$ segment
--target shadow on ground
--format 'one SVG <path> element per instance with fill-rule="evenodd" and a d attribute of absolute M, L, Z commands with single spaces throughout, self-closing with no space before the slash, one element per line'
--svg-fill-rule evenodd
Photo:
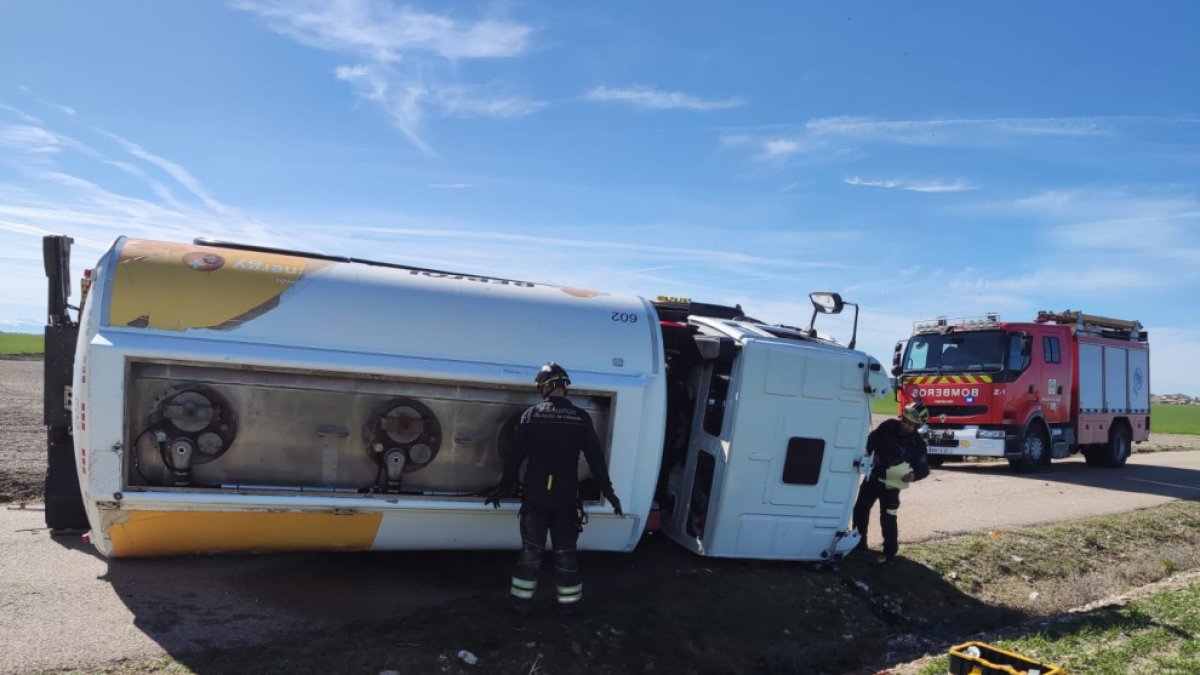
<path fill-rule="evenodd" d="M 853 559 L 836 568 L 802 564 L 700 558 L 659 537 L 650 536 L 631 554 L 583 553 L 587 608 L 579 615 L 561 618 L 554 607 L 552 570 L 544 569 L 535 611 L 526 618 L 508 613 L 504 602 L 515 552 L 331 553 L 213 556 L 111 561 L 105 578 L 134 615 L 136 625 L 177 661 L 196 673 L 252 672 L 479 673 L 845 672 L 918 653 L 961 634 L 1009 624 L 1022 617 L 1014 611 L 987 606 L 956 589 L 927 567 L 902 558 L 880 569 Z M 456 656 L 461 649 L 471 651 L 479 662 L 470 666 Z"/>

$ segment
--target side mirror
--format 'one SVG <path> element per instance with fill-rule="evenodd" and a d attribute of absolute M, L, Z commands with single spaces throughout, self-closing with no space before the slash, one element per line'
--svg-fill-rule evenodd
<path fill-rule="evenodd" d="M 836 293 L 826 292 L 814 292 L 810 294 L 810 299 L 816 312 L 828 314 L 837 314 L 841 312 L 845 304 L 840 295 Z"/>
<path fill-rule="evenodd" d="M 897 376 L 902 372 L 902 368 L 901 364 L 905 341 L 901 340 L 902 341 L 897 341 L 894 347 L 891 373 L 893 376 Z"/>
<path fill-rule="evenodd" d="M 1032 337 L 1024 333 L 1021 337 L 1021 348 L 1020 352 L 1022 357 L 1028 357 L 1031 355 L 1032 345 Z"/>

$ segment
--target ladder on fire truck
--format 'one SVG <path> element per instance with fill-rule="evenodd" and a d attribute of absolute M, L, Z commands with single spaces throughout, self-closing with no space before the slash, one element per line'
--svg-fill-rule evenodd
<path fill-rule="evenodd" d="M 1076 311 L 1067 310 L 1062 312 L 1039 311 L 1036 319 L 1036 323 L 1052 323 L 1060 325 L 1072 325 L 1076 327 L 1076 333 L 1096 336 L 1106 338 L 1136 342 L 1146 342 L 1148 338 L 1146 331 L 1142 330 L 1142 325 L 1137 321 L 1124 320 L 1088 314 Z"/>

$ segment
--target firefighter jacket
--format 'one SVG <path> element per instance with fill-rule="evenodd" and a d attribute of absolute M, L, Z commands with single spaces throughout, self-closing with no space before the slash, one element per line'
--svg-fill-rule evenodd
<path fill-rule="evenodd" d="M 506 454 L 502 486 L 514 486 L 522 463 L 527 461 L 522 494 L 523 501 L 548 508 L 561 508 L 574 505 L 578 502 L 577 486 L 578 458 L 582 452 L 595 479 L 604 494 L 611 494 L 612 486 L 598 438 L 589 415 L 564 397 L 552 397 L 530 408 L 523 413 L 515 430 L 511 449 Z"/>
<path fill-rule="evenodd" d="M 874 461 L 871 476 L 876 479 L 885 479 L 888 469 L 903 462 L 909 463 L 912 467 L 915 480 L 920 480 L 928 476 L 930 472 L 927 459 L 927 446 L 920 434 L 915 431 L 908 434 L 902 433 L 900 419 L 888 419 L 869 434 L 867 442 L 867 453 L 873 455 Z"/>

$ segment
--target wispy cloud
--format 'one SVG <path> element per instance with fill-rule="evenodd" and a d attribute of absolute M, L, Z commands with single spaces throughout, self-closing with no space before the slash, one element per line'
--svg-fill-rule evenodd
<path fill-rule="evenodd" d="M 746 102 L 741 98 L 711 99 L 703 99 L 687 93 L 660 90 L 647 86 L 636 85 L 628 87 L 617 87 L 599 86 L 588 91 L 583 98 L 590 101 L 623 103 L 644 109 L 661 110 L 679 109 L 697 111 L 712 111 L 739 107 Z"/>
<path fill-rule="evenodd" d="M 728 130 L 721 137 L 722 145 L 746 149 L 752 158 L 762 160 L 778 159 L 781 155 L 773 149 L 784 148 L 795 150 L 784 155 L 842 156 L 859 149 L 881 145 L 970 148 L 1000 148 L 1016 146 L 1022 143 L 1118 137 L 1129 128 L 1186 124 L 1198 125 L 1200 120 L 1189 118 L 1122 117 L 932 119 L 922 120 L 888 120 L 865 117 L 836 116 L 811 119 L 797 124 L 773 125 Z"/>
<path fill-rule="evenodd" d="M 102 130 L 98 130 L 106 136 L 119 144 L 134 156 L 162 170 L 199 199 L 214 212 L 223 215 L 228 215 L 228 209 L 222 204 L 212 197 L 202 183 L 185 168 L 177 163 L 148 151 L 139 145 L 116 134 Z"/>
<path fill-rule="evenodd" d="M 18 85 L 18 89 L 40 103 L 48 107 L 53 108 L 66 115 L 70 116 L 74 116 L 78 113 L 73 107 L 53 102 L 42 97 L 29 87 L 24 85 Z"/>
<path fill-rule="evenodd" d="M 338 66 L 334 76 L 350 85 L 358 98 L 381 106 L 401 133 L 423 153 L 433 154 L 432 146 L 424 139 L 423 125 L 430 116 L 455 117 L 516 117 L 534 113 L 546 104 L 507 92 L 501 84 L 470 84 L 457 81 L 453 64 L 460 59 L 508 59 L 526 53 L 534 27 L 517 22 L 488 19 L 469 21 L 395 5 L 384 0 L 343 0 L 331 3 L 320 0 L 235 0 L 232 6 L 260 17 L 273 30 L 301 44 L 361 59 L 360 63 Z"/>
<path fill-rule="evenodd" d="M 37 154 L 48 154 L 59 153 L 67 146 L 71 144 L 71 138 L 49 131 L 42 127 L 33 125 L 0 125 L 0 148 Z"/>
<path fill-rule="evenodd" d="M 816 136 L 849 138 L 906 144 L 941 145 L 982 142 L 1000 137 L 1029 136 L 1086 136 L 1111 135 L 1114 131 L 1114 120 L 1101 118 L 999 118 L 904 120 L 898 121 L 845 116 L 811 119 L 804 126 L 805 132 Z"/>
<path fill-rule="evenodd" d="M 969 191 L 977 189 L 975 186 L 965 181 L 944 182 L 936 181 L 913 181 L 898 179 L 867 180 L 856 176 L 845 177 L 844 182 L 850 185 L 870 187 L 897 189 L 927 193 L 945 193 Z"/>
<path fill-rule="evenodd" d="M 33 116 L 18 108 L 5 104 L 0 104 L 0 110 L 4 111 L 26 123 L 39 126 L 44 126 L 45 124 L 40 118 Z"/>
<path fill-rule="evenodd" d="M 472 188 L 474 184 L 459 182 L 453 183 L 432 183 L 427 186 L 436 189 L 463 189 Z"/>

